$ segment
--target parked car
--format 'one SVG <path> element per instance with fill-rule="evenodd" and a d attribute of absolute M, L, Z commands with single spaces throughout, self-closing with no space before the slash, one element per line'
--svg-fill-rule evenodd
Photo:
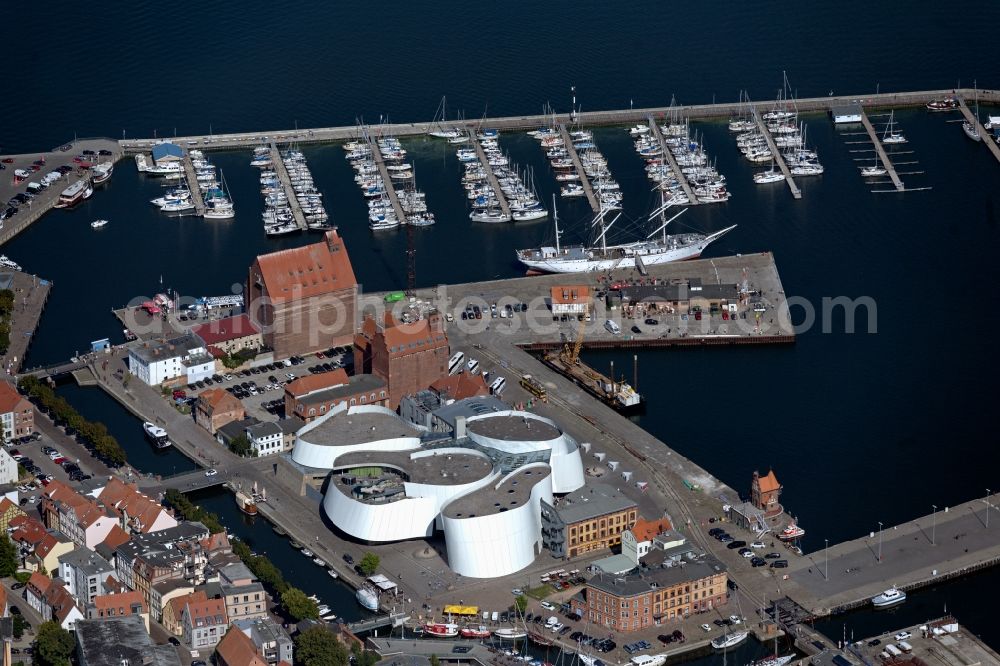
<path fill-rule="evenodd" d="M 540 605 L 543 609 L 550 611 L 554 611 L 555 610 L 555 606 L 551 603 L 547 601 L 543 601 Z"/>

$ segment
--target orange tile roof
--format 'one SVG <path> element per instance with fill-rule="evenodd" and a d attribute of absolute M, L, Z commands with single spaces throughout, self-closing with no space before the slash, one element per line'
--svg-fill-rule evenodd
<path fill-rule="evenodd" d="M 254 642 L 242 631 L 233 625 L 216 647 L 217 655 L 226 666 L 267 666 L 267 662 L 258 655 Z"/>
<path fill-rule="evenodd" d="M 9 535 L 12 540 L 30 544 L 34 547 L 35 554 L 41 558 L 45 557 L 59 541 L 56 537 L 49 533 L 44 525 L 37 520 L 26 515 L 14 517 L 8 525 L 17 528 Z"/>
<path fill-rule="evenodd" d="M 758 485 L 760 492 L 772 492 L 780 489 L 781 487 L 772 469 L 770 470 L 767 475 L 758 477 Z"/>
<path fill-rule="evenodd" d="M 446 394 L 453 399 L 458 400 L 472 397 L 488 395 L 489 390 L 481 374 L 474 375 L 464 372 L 459 374 L 440 378 L 429 386 L 432 390 L 440 394 Z"/>
<path fill-rule="evenodd" d="M 108 594 L 114 594 L 128 591 L 128 588 L 122 583 L 116 579 L 110 574 L 104 582 L 104 587 Z"/>
<path fill-rule="evenodd" d="M 200 337 L 207 345 L 211 345 L 254 335 L 259 332 L 250 318 L 246 313 L 233 317 L 229 317 L 216 320 L 193 327 L 192 332 Z"/>
<path fill-rule="evenodd" d="M 43 595 L 45 594 L 52 583 L 52 579 L 38 571 L 34 571 L 31 575 L 28 581 L 27 585 L 33 588 Z"/>
<path fill-rule="evenodd" d="M 550 295 L 552 304 L 570 304 L 582 302 L 589 303 L 590 295 L 590 290 L 588 286 L 582 285 L 567 285 L 563 286 L 553 286 L 550 291 Z"/>
<path fill-rule="evenodd" d="M 141 605 L 141 612 L 145 613 L 148 612 L 148 607 L 140 590 L 125 592 L 108 594 L 95 596 L 93 600 L 94 607 L 99 610 L 106 610 L 110 608 L 124 609 L 128 612 L 118 614 L 131 614 L 131 607 L 137 603 Z"/>
<path fill-rule="evenodd" d="M 663 532 L 672 528 L 670 521 L 664 518 L 656 520 L 649 520 L 641 519 L 637 520 L 631 530 L 637 541 L 640 542 L 650 541 L 655 537 Z"/>
<path fill-rule="evenodd" d="M 118 525 L 115 525 L 109 532 L 102 543 L 107 547 L 112 550 L 129 541 L 130 537 L 128 533 Z"/>
<path fill-rule="evenodd" d="M 332 371 L 303 376 L 289 383 L 285 387 L 285 391 L 290 394 L 295 398 L 299 398 L 307 394 L 320 390 L 349 383 L 349 379 L 346 371 L 342 368 L 338 368 Z"/>
<path fill-rule="evenodd" d="M 174 617 L 179 620 L 183 610 L 189 603 L 203 601 L 207 600 L 207 594 L 203 591 L 199 590 L 182 596 L 173 598 L 169 600 L 168 605 L 172 607 L 174 613 Z"/>
<path fill-rule="evenodd" d="M 241 404 L 239 400 L 229 393 L 221 389 L 210 389 L 202 392 L 199 396 L 199 401 L 208 406 L 213 412 L 220 409 L 227 410 L 238 409 Z"/>
<path fill-rule="evenodd" d="M 342 239 L 333 231 L 328 231 L 322 242 L 258 256 L 256 261 L 268 295 L 273 302 L 286 298 L 306 298 L 355 287 L 357 283 L 350 260 Z"/>
<path fill-rule="evenodd" d="M 138 519 L 141 524 L 141 532 L 148 532 L 162 511 L 166 512 L 165 508 L 151 498 L 139 492 L 135 484 L 127 484 L 113 476 L 102 490 L 98 498 L 103 503 L 127 514 L 130 520 Z"/>
<path fill-rule="evenodd" d="M 53 580 L 44 594 L 46 602 L 52 609 L 54 615 L 58 618 L 60 622 L 64 620 L 76 605 L 75 601 L 66 588 L 64 583 L 60 580 Z"/>
<path fill-rule="evenodd" d="M 6 381 L 0 381 L 0 413 L 8 413 L 20 409 L 22 401 L 27 399 L 20 395 L 13 385 Z"/>
<path fill-rule="evenodd" d="M 211 534 L 200 541 L 201 546 L 208 552 L 212 552 L 216 550 L 230 548 L 231 545 L 226 532 L 218 532 L 220 533 Z"/>
<path fill-rule="evenodd" d="M 8 498 L 4 497 L 0 502 L 0 515 L 6 515 L 9 511 L 13 510 L 15 515 L 26 515 L 22 509 Z"/>
<path fill-rule="evenodd" d="M 447 339 L 443 332 L 434 330 L 427 319 L 421 319 L 415 322 L 387 324 L 381 332 L 390 355 L 405 355 L 426 349 L 448 344 Z"/>
<path fill-rule="evenodd" d="M 207 624 L 224 624 L 228 623 L 225 600 L 220 598 L 214 598 L 197 601 L 188 601 L 185 607 L 188 615 L 193 621 L 198 618 L 212 621 Z M 222 619 L 218 622 L 213 618 L 220 618 Z"/>

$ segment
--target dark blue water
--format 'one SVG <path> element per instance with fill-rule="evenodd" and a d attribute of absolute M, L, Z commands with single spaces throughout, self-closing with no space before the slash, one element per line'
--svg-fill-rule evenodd
<path fill-rule="evenodd" d="M 978 85 L 998 88 L 993 41 L 1000 5 L 980 1 L 956 7 L 920 0 L 895 13 L 857 2 L 787 7 L 787 3 L 669 6 L 645 0 L 626 7 L 600 2 L 395 4 L 375 19 L 368 6 L 339 3 L 136 2 L 122 7 L 12 5 L 7 12 L 18 29 L 8 30 L 5 107 L 0 118 L 0 153 L 48 149 L 75 136 L 145 136 L 351 124 L 355 119 L 428 120 L 443 94 L 467 117 L 540 112 L 545 101 L 566 112 L 572 84 L 584 110 L 667 104 L 674 93 L 685 104 L 735 99 L 742 88 L 760 101 L 775 96 L 785 70 L 799 96 Z M 907 184 L 935 189 L 903 195 L 873 195 L 857 175 L 849 142 L 822 116 L 809 118 L 809 135 L 828 171 L 821 179 L 799 179 L 804 199 L 794 202 L 783 185 L 756 187 L 723 124 L 697 123 L 735 198 L 727 205 L 692 208 L 676 226 L 708 231 L 739 223 L 708 255 L 773 250 L 786 290 L 818 306 L 823 297 L 871 297 L 878 305 L 878 333 L 848 335 L 836 317 L 831 332 L 805 331 L 793 347 L 663 351 L 640 354 L 640 388 L 651 402 L 641 425 L 736 488 L 746 489 L 752 469 L 774 466 L 786 489 L 783 500 L 808 529 L 806 547 L 868 533 L 878 521 L 895 523 L 983 494 L 998 463 L 991 416 L 998 354 L 988 335 L 1000 325 L 989 287 L 998 282 L 997 163 L 942 116 L 907 110 L 897 115 L 920 175 L 904 176 Z M 141 178 L 129 162 L 120 162 L 110 185 L 74 212 L 55 211 L 2 250 L 55 285 L 27 364 L 61 361 L 100 337 L 120 335 L 109 309 L 167 286 L 192 296 L 230 293 L 256 254 L 308 242 L 313 236 L 267 239 L 260 228 L 261 195 L 246 153 L 212 155 L 224 171 L 239 212 L 232 221 L 164 218 L 146 202 L 160 193 L 158 181 Z M 512 250 L 538 244 L 550 233 L 547 223 L 490 227 L 470 223 L 451 146 L 414 138 L 405 142 L 438 225 L 415 232 L 419 285 L 518 275 Z M 307 157 L 366 289 L 389 289 L 406 284 L 405 233 L 371 234 L 365 220 L 366 207 L 338 146 L 307 148 Z M 169 473 L 187 461 L 149 451 L 131 418 L 97 391 L 64 389 L 83 413 L 107 421 L 142 470 Z M 652 196 L 626 134 L 611 127 L 595 134 L 625 195 L 625 228 L 649 209 Z M 1000 587 L 1000 576 L 994 573 L 939 587 L 906 609 L 961 608 L 964 621 L 976 621 L 975 585 Z M 519 134 L 500 141 L 515 162 L 534 168 L 538 192 L 546 201 L 558 188 L 536 143 Z M 567 240 L 580 237 L 589 214 L 583 204 L 559 202 Z M 590 353 L 587 360 L 601 367 L 626 355 Z M 243 530 L 240 515 L 230 506 L 226 524 Z M 95 217 L 112 221 L 99 233 L 88 226 Z"/>

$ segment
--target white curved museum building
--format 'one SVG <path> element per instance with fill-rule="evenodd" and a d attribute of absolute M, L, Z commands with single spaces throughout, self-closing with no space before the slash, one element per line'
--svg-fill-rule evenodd
<path fill-rule="evenodd" d="M 552 503 L 554 493 L 567 493 L 584 486 L 584 472 L 578 444 L 552 421 L 528 412 L 508 410 L 457 418 L 453 434 L 427 432 L 402 420 L 396 413 L 382 406 L 340 406 L 299 431 L 291 459 L 306 468 L 332 470 L 323 499 L 323 509 L 336 527 L 355 538 L 375 543 L 429 537 L 437 530 L 444 531 L 450 567 L 463 576 L 483 578 L 507 575 L 528 566 L 542 549 L 540 500 Z"/>

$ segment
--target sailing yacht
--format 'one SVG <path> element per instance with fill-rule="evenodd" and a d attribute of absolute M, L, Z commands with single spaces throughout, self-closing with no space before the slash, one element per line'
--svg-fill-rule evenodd
<path fill-rule="evenodd" d="M 643 239 L 629 243 L 614 245 L 607 245 L 607 233 L 621 216 L 620 212 L 609 224 L 604 221 L 609 210 L 604 206 L 591 223 L 591 228 L 600 232 L 592 246 L 579 245 L 561 246 L 557 214 L 554 214 L 555 234 L 555 247 L 546 246 L 516 251 L 517 260 L 531 269 L 555 273 L 565 273 L 599 271 L 661 264 L 676 261 L 697 258 L 711 243 L 720 238 L 736 227 L 736 224 L 706 236 L 700 233 L 666 234 L 666 226 L 684 212 L 680 212 L 669 219 L 665 219 L 665 212 L 675 204 L 665 200 L 649 217 L 650 221 L 659 216 L 663 223 Z M 661 190 L 661 202 L 665 195 Z"/>
<path fill-rule="evenodd" d="M 869 177 L 882 176 L 887 174 L 887 170 L 883 167 L 878 164 L 861 168 L 861 175 L 864 177 Z"/>
<path fill-rule="evenodd" d="M 770 170 L 766 171 L 758 172 L 753 175 L 754 182 L 758 184 L 764 184 L 784 181 L 785 177 L 783 173 L 774 169 L 774 162 L 772 158 Z"/>
<path fill-rule="evenodd" d="M 899 131 L 895 129 L 894 116 L 894 111 L 891 111 L 889 122 L 883 135 L 882 142 L 884 144 L 900 144 L 908 142 Z"/>
<path fill-rule="evenodd" d="M 978 129 L 979 120 L 978 93 L 978 89 L 976 89 L 975 112 L 975 122 L 971 122 L 967 120 L 962 123 L 962 128 L 967 137 L 976 142 L 980 142 L 982 139 Z"/>
<path fill-rule="evenodd" d="M 464 138 L 464 133 L 456 128 L 444 128 L 441 124 L 445 121 L 446 115 L 446 98 L 443 96 L 434 117 L 432 121 L 432 130 L 428 132 L 428 136 L 451 140 L 453 139 Z"/>
<path fill-rule="evenodd" d="M 209 219 L 230 219 L 235 217 L 235 209 L 228 191 L 224 175 L 224 172 L 221 176 L 222 180 L 222 190 L 212 190 L 205 200 L 206 206 L 206 210 L 204 214 L 204 218 Z"/>

